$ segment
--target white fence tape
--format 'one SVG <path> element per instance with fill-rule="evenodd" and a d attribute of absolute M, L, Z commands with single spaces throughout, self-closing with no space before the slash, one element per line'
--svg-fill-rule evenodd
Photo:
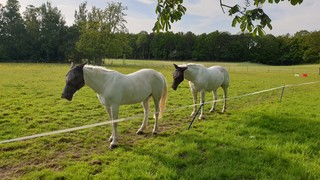
<path fill-rule="evenodd" d="M 0 144 L 19 141 L 41 137 L 58 134 L 75 131 L 100 126 L 111 124 L 117 122 L 127 121 L 130 120 L 143 117 L 143 114 L 131 117 L 114 120 L 101 122 L 99 123 L 92 124 L 66 129 L 60 130 L 44 133 L 37 134 L 23 137 L 6 140 L 0 141 Z M 277 87 L 259 91 L 254 92 L 229 98 L 227 98 L 227 100 L 243 98 L 242 97 L 250 96 L 275 90 L 283 88 L 284 86 L 286 87 L 299 86 L 320 83 L 320 81 L 316 81 L 314 82 L 310 82 L 299 84 L 285 85 Z M 191 104 L 193 105 L 189 105 L 177 108 L 173 108 L 165 111 L 166 112 L 173 111 L 190 107 L 192 107 L 196 104 Z M 220 100 L 216 100 L 216 102 L 222 101 L 225 99 L 218 99 Z M 215 101 L 211 101 L 209 102 L 205 102 L 205 104 L 209 103 L 213 103 Z M 195 105 L 199 105 L 201 104 L 197 104 Z"/>

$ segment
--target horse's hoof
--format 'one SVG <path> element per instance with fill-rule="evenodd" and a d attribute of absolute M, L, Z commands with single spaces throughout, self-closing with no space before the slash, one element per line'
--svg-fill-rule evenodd
<path fill-rule="evenodd" d="M 208 112 L 212 113 L 215 112 L 215 109 L 212 109 Z"/>
<path fill-rule="evenodd" d="M 137 131 L 136 134 L 139 135 L 143 135 L 145 133 L 142 131 Z"/>
<path fill-rule="evenodd" d="M 200 114 L 199 119 L 199 120 L 204 119 L 205 119 L 205 116 L 203 115 L 201 116 Z"/>
<path fill-rule="evenodd" d="M 111 150 L 118 147 L 118 145 L 116 144 L 110 144 L 109 149 L 111 149 Z"/>
<path fill-rule="evenodd" d="M 159 133 L 157 131 L 153 131 L 152 133 L 153 135 L 157 135 Z"/>

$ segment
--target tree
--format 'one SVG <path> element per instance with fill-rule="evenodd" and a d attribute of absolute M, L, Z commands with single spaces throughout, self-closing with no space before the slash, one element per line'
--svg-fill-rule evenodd
<path fill-rule="evenodd" d="M 149 44 L 148 33 L 145 31 L 140 31 L 142 32 L 138 33 L 136 43 L 137 48 L 138 52 L 137 51 L 138 55 L 137 58 L 142 59 L 147 59 L 149 56 Z"/>
<path fill-rule="evenodd" d="M 42 59 L 41 56 L 41 46 L 40 37 L 41 30 L 40 32 L 41 24 L 41 23 L 39 19 L 39 9 L 32 5 L 30 5 L 26 7 L 26 9 L 23 14 L 24 14 L 24 23 L 27 31 L 27 35 L 26 37 L 29 44 L 30 45 L 25 48 L 28 50 L 30 59 L 38 59 L 36 60 Z"/>
<path fill-rule="evenodd" d="M 229 16 L 235 15 L 231 25 L 234 27 L 238 24 L 240 24 L 240 28 L 242 32 L 246 31 L 250 32 L 254 35 L 258 35 L 262 36 L 265 33 L 263 29 L 267 26 L 270 29 L 272 29 L 271 20 L 267 14 L 263 11 L 262 5 L 266 3 L 278 3 L 285 0 L 243 0 L 244 6 L 237 4 L 233 5 L 229 5 L 225 4 L 220 0 L 220 5 L 224 13 L 224 8 L 228 8 Z M 171 27 L 171 23 L 181 20 L 181 17 L 186 13 L 187 9 L 183 5 L 183 0 L 158 0 L 158 3 L 156 7 L 156 13 L 158 16 L 157 20 L 155 23 L 153 30 L 159 32 L 160 30 L 164 30 L 168 31 Z M 304 0 L 287 0 L 293 5 L 301 4 Z M 250 7 L 253 1 L 253 8 Z"/>
<path fill-rule="evenodd" d="M 193 47 L 194 47 L 196 36 L 195 34 L 189 31 L 184 35 L 184 47 L 183 45 L 184 51 L 184 59 L 189 60 L 193 59 L 192 58 Z"/>
<path fill-rule="evenodd" d="M 121 2 L 116 3 L 112 2 L 111 3 L 107 3 L 107 6 L 105 10 L 104 9 L 105 17 L 105 23 L 107 23 L 109 25 L 111 33 L 115 33 L 128 32 L 128 31 L 125 25 L 127 22 L 124 17 L 127 15 L 123 12 L 126 10 L 128 10 L 129 9 L 125 6 L 123 6 Z"/>
<path fill-rule="evenodd" d="M 39 7 L 40 33 L 40 38 L 42 54 L 46 61 L 63 61 L 65 58 L 64 48 L 66 29 L 65 23 L 66 23 L 62 15 L 61 16 L 61 11 L 56 7 L 52 7 L 51 3 L 49 2 L 43 4 Z"/>
<path fill-rule="evenodd" d="M 245 52 L 247 48 L 246 43 L 244 43 L 243 39 L 239 38 L 242 36 L 236 35 L 232 35 L 228 32 L 222 32 L 216 37 L 215 41 L 214 52 L 216 60 L 233 61 L 240 61 L 241 56 L 242 52 Z"/>
<path fill-rule="evenodd" d="M 23 12 L 24 18 L 24 24 L 26 28 L 27 32 L 26 39 L 28 40 L 28 44 L 25 48 L 29 52 L 28 57 L 32 59 L 37 61 L 52 62 L 61 62 L 65 61 L 67 57 L 70 52 L 70 48 L 68 28 L 65 24 L 66 23 L 60 11 L 57 7 L 53 7 L 50 2 L 47 2 L 38 7 L 31 5 L 27 6 L 26 10 Z"/>
<path fill-rule="evenodd" d="M 195 38 L 195 42 L 193 50 L 193 58 L 196 60 L 208 60 L 208 50 L 209 44 L 208 40 L 207 35 L 208 34 L 204 33 L 200 35 L 199 35 Z"/>
<path fill-rule="evenodd" d="M 174 37 L 175 37 L 174 33 L 170 32 L 165 32 L 167 33 L 160 33 L 154 34 L 154 36 L 151 43 L 151 51 L 153 58 L 165 60 L 170 58 L 175 52 L 176 42 Z"/>
<path fill-rule="evenodd" d="M 319 63 L 320 61 L 320 31 L 316 31 L 318 32 L 313 32 L 309 33 L 304 36 L 304 45 L 306 48 L 303 55 L 303 59 L 305 62 L 306 63 Z"/>
<path fill-rule="evenodd" d="M 67 28 L 65 36 L 66 38 L 64 43 L 65 55 L 66 57 L 65 62 L 73 61 L 76 62 L 80 62 L 81 60 L 81 55 L 76 49 L 76 43 L 79 39 L 80 33 L 76 25 L 72 25 L 72 26 Z"/>
<path fill-rule="evenodd" d="M 262 37 L 257 37 L 254 39 L 255 43 L 256 44 L 252 47 L 251 48 L 252 51 L 251 51 L 254 55 L 254 61 L 258 63 L 260 63 L 272 65 L 284 65 L 285 62 L 281 62 L 280 57 L 281 54 L 280 49 L 280 43 L 278 39 L 272 35 L 267 35 Z"/>
<path fill-rule="evenodd" d="M 281 45 L 280 46 L 281 53 L 280 60 L 282 65 L 286 65 L 301 64 L 303 59 L 303 51 L 304 53 L 303 41 L 302 37 L 294 36 L 293 37 L 288 34 L 287 35 L 278 37 L 279 40 Z"/>
<path fill-rule="evenodd" d="M 124 24 L 127 21 L 123 18 L 127 15 L 122 12 L 128 8 L 124 6 L 123 7 L 122 3 L 116 3 L 112 2 L 107 4 L 107 6 L 104 10 L 94 7 L 93 6 L 91 12 L 86 11 L 86 3 L 82 3 L 79 7 L 79 11 L 75 13 L 76 22 L 80 31 L 80 36 L 78 41 L 76 44 L 76 49 L 86 58 L 97 64 L 101 64 L 103 58 L 108 57 L 117 57 L 122 56 L 125 51 L 130 51 L 126 45 L 127 42 L 126 37 L 121 35 L 122 32 L 128 32 Z"/>
<path fill-rule="evenodd" d="M 7 59 L 6 57 L 5 50 L 5 46 L 4 41 L 5 43 L 4 32 L 4 15 L 3 17 L 5 9 L 3 5 L 1 3 L 0 5 L 0 59 Z"/>
<path fill-rule="evenodd" d="M 1 10 L 0 11 L 1 15 L 0 16 L 1 21 L 0 24 L 1 29 L 0 31 L 1 35 L 0 52 L 5 53 L 1 55 L 3 59 L 12 60 L 21 60 L 25 59 L 27 51 L 24 51 L 24 47 L 25 47 L 27 43 L 25 38 L 26 32 L 21 15 L 19 12 L 20 6 L 18 1 L 16 0 L 8 0 L 6 5 L 4 7 L 0 6 Z"/>
<path fill-rule="evenodd" d="M 126 56 L 127 59 L 146 59 L 144 58 L 138 58 L 139 51 L 136 49 L 138 49 L 137 46 L 137 37 L 138 35 L 130 33 L 126 33 L 127 38 L 128 42 L 128 46 L 129 46 L 131 50 L 130 53 L 127 53 Z"/>

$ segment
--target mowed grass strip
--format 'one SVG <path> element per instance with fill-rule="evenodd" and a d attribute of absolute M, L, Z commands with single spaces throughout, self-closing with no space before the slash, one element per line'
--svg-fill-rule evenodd
<path fill-rule="evenodd" d="M 289 87 L 285 88 L 282 104 L 279 102 L 281 89 L 251 96 L 229 100 L 226 114 L 221 114 L 222 102 L 217 104 L 217 112 L 209 114 L 210 104 L 205 104 L 206 120 L 196 119 L 191 129 L 187 130 L 189 124 L 192 107 L 186 107 L 192 104 L 192 96 L 186 81 L 179 86 L 177 91 L 169 90 L 166 112 L 160 122 L 160 135 L 152 136 L 153 119 L 151 115 L 148 130 L 141 136 L 134 134 L 141 124 L 142 118 L 119 123 L 120 147 L 112 151 L 108 149 L 111 126 L 104 126 L 17 142 L 0 144 L 0 176 L 4 179 L 133 179 L 320 179 L 320 119 L 319 112 L 320 97 L 319 84 Z M 110 120 L 91 89 L 85 87 L 76 94 L 72 103 L 60 98 L 65 82 L 65 75 L 70 65 L 52 64 L 0 64 L 0 141 L 25 136 L 85 125 Z M 298 84 L 320 80 L 316 65 L 284 67 L 272 67 L 250 64 L 249 70 L 243 68 L 243 64 L 223 63 L 224 66 L 229 67 L 231 82 L 229 90 L 229 97 L 234 97 L 253 92 L 289 84 Z M 108 68 L 127 74 L 142 68 L 152 68 L 164 74 L 170 88 L 172 81 L 173 62 L 167 62 L 163 65 L 157 61 L 144 62 L 140 66 L 138 61 L 118 61 L 114 60 L 114 64 L 108 63 Z M 143 107 L 139 104 L 121 106 L 119 117 L 123 118 L 143 114 Z M 295 77 L 295 73 L 309 73 L 308 77 Z M 212 101 L 212 93 L 207 92 L 206 101 Z M 250 68 L 262 68 L 258 72 Z M 222 99 L 222 89 L 218 93 Z M 285 71 L 280 69 L 292 69 Z"/>

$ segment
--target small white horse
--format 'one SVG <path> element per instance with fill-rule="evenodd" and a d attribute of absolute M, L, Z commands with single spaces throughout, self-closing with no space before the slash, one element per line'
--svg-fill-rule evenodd
<path fill-rule="evenodd" d="M 201 103 L 205 103 L 205 91 L 213 91 L 214 100 L 213 105 L 210 112 L 214 112 L 216 108 L 217 93 L 217 89 L 222 86 L 224 93 L 224 104 L 222 112 L 226 112 L 226 107 L 227 91 L 229 84 L 229 75 L 227 71 L 224 67 L 218 66 L 214 66 L 207 68 L 202 65 L 198 64 L 188 64 L 179 66 L 174 63 L 175 70 L 173 73 L 173 78 L 174 80 L 172 86 L 173 89 L 176 90 L 178 86 L 185 78 L 189 81 L 189 85 L 193 96 L 193 100 L 195 105 L 193 111 L 191 115 L 192 117 L 196 113 L 197 109 L 197 95 L 199 91 L 201 95 Z M 199 119 L 205 119 L 204 110 L 204 106 L 202 106 L 200 115 Z"/>
<path fill-rule="evenodd" d="M 149 102 L 150 97 L 154 99 L 155 112 L 154 116 L 155 122 L 153 130 L 153 134 L 158 134 L 158 118 L 162 117 L 162 113 L 164 112 L 167 96 L 167 85 L 164 76 L 160 73 L 151 69 L 143 69 L 131 74 L 125 75 L 113 70 L 109 70 L 103 67 L 82 64 L 77 66 L 72 66 L 66 77 L 66 85 L 62 94 L 62 97 L 71 101 L 74 93 L 86 84 L 97 93 L 98 98 L 108 113 L 111 120 L 115 120 L 118 119 L 119 106 L 123 104 L 132 104 L 142 102 L 144 109 L 144 120 L 141 126 L 137 132 L 137 134 L 143 134 L 148 122 Z M 112 125 L 112 134 L 109 139 L 111 149 L 117 147 L 118 141 L 117 123 L 115 121 Z"/>

